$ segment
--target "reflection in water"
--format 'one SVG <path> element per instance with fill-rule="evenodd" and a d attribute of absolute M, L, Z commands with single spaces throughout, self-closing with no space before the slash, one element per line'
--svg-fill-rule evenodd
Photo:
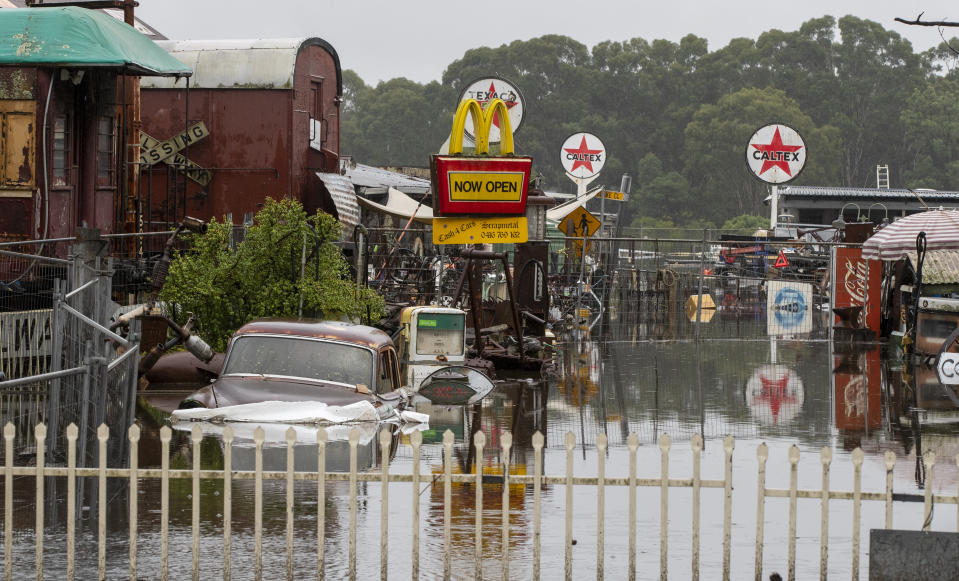
<path fill-rule="evenodd" d="M 294 453 L 294 470 L 299 471 L 317 471 L 317 428 L 308 426 L 273 423 L 269 424 L 230 423 L 234 436 L 232 443 L 232 466 L 234 470 L 249 471 L 255 469 L 256 446 L 253 433 L 258 427 L 263 429 L 264 439 L 262 450 L 263 471 L 287 471 L 287 432 L 291 427 L 295 438 Z M 357 469 L 364 472 L 380 464 L 379 433 L 389 432 L 393 441 L 397 440 L 398 427 L 393 424 L 378 424 L 367 422 L 353 425 L 327 425 L 326 470 L 333 472 L 348 472 L 350 468 L 350 435 L 355 429 L 357 436 Z M 200 427 L 207 442 L 206 453 L 201 455 L 203 468 L 222 466 L 225 447 L 222 434 L 227 425 L 207 422 L 177 422 L 174 426 L 180 438 L 187 438 L 194 426 Z M 209 446 L 211 439 L 217 446 Z M 395 445 L 390 448 L 395 452 Z"/>
<path fill-rule="evenodd" d="M 902 360 L 884 345 L 845 344 L 837 343 L 833 351 L 833 379 L 835 404 L 835 424 L 845 450 L 862 447 L 867 454 L 880 455 L 890 449 L 900 458 L 896 470 L 897 475 L 907 476 L 902 467 L 911 466 L 911 478 L 919 490 L 925 488 L 926 478 L 922 455 L 927 452 L 934 452 L 938 458 L 954 458 L 959 451 L 959 399 L 954 387 L 941 384 L 933 367 Z M 954 472 L 948 481 L 937 481 L 937 486 L 954 487 L 958 477 Z"/>
<path fill-rule="evenodd" d="M 762 424 L 784 424 L 792 421 L 799 413 L 802 407 L 805 394 L 802 381 L 794 370 L 784 365 L 761 365 L 755 371 L 746 384 L 746 398 L 747 404 L 754 417 Z"/>
<path fill-rule="evenodd" d="M 452 471 L 474 475 L 479 465 L 490 481 L 483 489 L 484 570 L 494 577 L 501 547 L 502 487 L 495 481 L 505 465 L 511 474 L 533 474 L 532 434 L 540 430 L 546 437 L 544 468 L 549 475 L 565 474 L 564 436 L 571 431 L 576 437 L 575 475 L 595 475 L 595 439 L 601 434 L 608 438 L 608 477 L 623 476 L 628 465 L 625 441 L 630 432 L 639 435 L 642 476 L 655 476 L 658 436 L 669 434 L 674 443 L 676 477 L 688 478 L 688 440 L 696 433 L 706 438 L 706 453 L 723 454 L 718 442 L 728 434 L 737 437 L 733 476 L 739 487 L 755 480 L 755 446 L 763 440 L 780 451 L 797 442 L 806 456 L 829 446 L 840 457 L 859 445 L 878 465 L 887 449 L 897 453 L 896 492 L 911 492 L 926 484 L 919 460 L 926 450 L 951 459 L 958 453 L 956 392 L 937 383 L 934 369 L 897 364 L 880 345 L 857 348 L 810 337 L 768 339 L 764 320 L 745 308 L 739 313 L 722 310 L 700 331 L 704 340 L 659 340 L 657 329 L 675 337 L 691 337 L 685 317 L 641 324 L 613 325 L 603 333 L 573 332 L 556 343 L 557 360 L 545 382 L 523 378 L 500 383 L 484 401 L 472 406 L 437 405 L 421 399 L 415 409 L 431 415 L 420 456 L 421 489 L 395 483 L 390 492 L 390 574 L 408 578 L 412 502 L 421 506 L 421 570 L 432 576 L 442 570 L 443 528 L 443 433 L 453 432 Z M 376 471 L 387 461 L 392 473 L 411 473 L 413 464 L 409 436 L 391 425 L 362 429 L 357 456 L 359 471 Z M 344 576 L 350 517 L 348 482 L 330 482 L 323 510 L 331 579 Z M 269 576 L 283 575 L 285 543 L 285 482 L 264 482 L 265 570 Z M 472 575 L 475 500 L 473 484 L 458 484 L 451 491 L 453 557 L 460 575 Z M 315 566 L 316 483 L 298 481 L 295 486 L 297 577 L 306 577 Z M 528 575 L 532 536 L 531 491 L 513 485 L 509 494 L 510 545 L 517 575 Z M 216 577 L 222 533 L 222 482 L 210 480 L 201 485 L 201 511 L 205 572 Z M 184 556 L 171 573 L 189 573 L 191 482 L 171 482 L 171 542 Z M 143 571 L 155 571 L 159 497 L 157 480 L 142 480 L 140 502 Z M 563 487 L 544 488 L 544 562 L 562 565 Z M 380 484 L 359 483 L 357 517 L 360 546 L 378 547 Z M 233 527 L 237 556 L 253 534 L 254 483 L 236 480 L 233 491 Z M 18 555 L 30 560 L 33 478 L 15 480 L 18 507 L 14 515 Z M 266 470 L 286 470 L 285 425 L 269 427 L 263 462 Z M 348 429 L 331 432 L 326 454 L 328 471 L 346 471 L 349 466 Z M 62 479 L 48 479 L 48 530 L 63 531 L 65 485 Z M 120 546 L 126 537 L 125 490 L 111 492 L 108 536 Z M 297 470 L 315 470 L 317 454 L 313 429 L 298 430 L 293 462 Z M 207 426 L 200 452 L 204 468 L 221 468 L 224 449 L 218 426 Z M 142 415 L 141 467 L 159 466 L 157 429 Z M 231 451 L 234 470 L 251 470 L 254 461 L 251 434 L 238 432 Z M 188 468 L 193 464 L 189 433 L 177 431 L 171 444 L 173 468 Z M 361 556 L 359 578 L 378 574 L 378 551 L 371 549 Z M 596 492 L 578 488 L 577 511 L 592 510 Z M 63 538 L 51 537 L 50 572 L 56 575 Z M 590 576 L 596 565 L 576 557 L 575 578 Z M 390 451 L 385 459 L 380 454 L 379 430 L 390 432 Z M 851 480 L 837 467 L 834 488 L 851 490 Z M 607 510 L 611 531 L 622 524 L 622 511 Z M 480 429 L 487 437 L 481 455 L 470 443 Z M 937 485 L 955 491 L 955 471 L 947 473 Z M 126 561 L 111 562 L 111 576 L 124 575 Z M 506 432 L 513 436 L 508 459 L 500 449 Z M 737 522 L 749 523 L 748 507 L 737 506 Z M 715 562 L 715 554 L 704 546 L 704 562 Z M 654 548 L 649 566 L 655 569 L 659 557 Z M 606 539 L 612 548 L 619 537 L 610 532 Z M 676 492 L 679 514 L 686 496 Z M 580 539 L 589 539 L 589 532 L 576 532 Z"/>

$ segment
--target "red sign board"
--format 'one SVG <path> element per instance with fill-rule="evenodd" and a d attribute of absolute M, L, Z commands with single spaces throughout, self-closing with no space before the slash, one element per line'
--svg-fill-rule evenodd
<path fill-rule="evenodd" d="M 521 215 L 525 213 L 528 188 L 532 165 L 532 157 L 489 157 L 433 156 L 431 165 L 432 181 L 437 202 L 438 216 L 445 216 L 462 214 L 479 215 Z"/>
<path fill-rule="evenodd" d="M 836 248 L 834 270 L 834 308 L 863 306 L 862 316 L 859 322 L 878 334 L 880 330 L 881 273 L 881 264 L 877 261 L 870 261 L 862 258 L 862 248 Z M 838 317 L 834 320 L 838 322 Z"/>

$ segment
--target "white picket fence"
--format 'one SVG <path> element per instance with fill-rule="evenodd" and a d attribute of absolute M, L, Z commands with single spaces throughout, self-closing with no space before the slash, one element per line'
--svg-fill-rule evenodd
<path fill-rule="evenodd" d="M 660 579 L 667 579 L 670 490 L 691 489 L 691 569 L 673 574 L 698 580 L 700 575 L 701 495 L 703 488 L 723 490 L 722 578 L 730 579 L 730 552 L 733 516 L 733 437 L 724 438 L 725 467 L 722 479 L 706 479 L 701 475 L 702 437 L 691 438 L 692 475 L 677 478 L 670 473 L 671 439 L 665 434 L 658 439 L 661 461 L 659 476 L 641 478 L 637 473 L 638 436 L 628 437 L 628 477 L 606 477 L 606 436 L 596 437 L 596 476 L 573 476 L 575 435 L 565 434 L 565 476 L 543 475 L 544 436 L 538 432 L 533 436 L 534 466 L 532 475 L 510 475 L 509 466 L 484 470 L 480 461 L 476 474 L 454 474 L 453 435 L 449 430 L 443 436 L 443 475 L 420 474 L 421 432 L 413 432 L 409 439 L 412 453 L 412 474 L 390 473 L 389 461 L 382 462 L 379 471 L 360 471 L 357 467 L 358 429 L 352 429 L 349 439 L 350 472 L 326 472 L 327 430 L 319 427 L 316 437 L 317 471 L 294 471 L 295 430 L 286 432 L 286 471 L 263 470 L 264 431 L 258 427 L 254 433 L 254 470 L 234 471 L 232 465 L 233 430 L 227 426 L 222 433 L 223 469 L 201 470 L 201 429 L 196 425 L 191 432 L 192 469 L 170 469 L 171 428 L 160 428 L 161 469 L 138 468 L 139 426 L 129 427 L 129 468 L 108 468 L 107 460 L 108 428 L 98 429 L 99 466 L 77 467 L 77 426 L 67 427 L 67 466 L 47 466 L 43 447 L 48 435 L 45 424 L 34 427 L 37 452 L 35 466 L 14 466 L 15 426 L 4 426 L 4 570 L 6 580 L 33 570 L 37 579 L 44 578 L 44 476 L 66 479 L 66 578 L 88 575 L 77 571 L 76 488 L 78 478 L 95 478 L 99 497 L 96 505 L 98 578 L 107 577 L 107 479 L 124 479 L 128 484 L 129 541 L 128 566 L 131 581 L 144 574 L 165 580 L 169 577 L 170 482 L 183 478 L 192 481 L 192 578 L 205 578 L 200 561 L 201 513 L 200 480 L 215 479 L 222 482 L 222 544 L 223 578 L 229 580 L 235 566 L 231 535 L 234 480 L 254 480 L 253 578 L 263 579 L 263 483 L 269 479 L 286 482 L 286 578 L 294 579 L 295 482 L 316 482 L 316 578 L 324 579 L 327 559 L 345 559 L 349 579 L 357 578 L 357 483 L 380 483 L 380 578 L 388 578 L 391 531 L 388 519 L 392 483 L 412 483 L 411 578 L 437 577 L 440 571 L 420 571 L 420 484 L 443 487 L 443 535 L 442 578 L 453 577 L 451 496 L 454 483 L 472 484 L 475 497 L 475 550 L 473 563 L 457 563 L 456 576 L 464 577 L 464 566 L 473 569 L 473 576 L 510 578 L 511 495 L 524 494 L 517 486 L 532 487 L 532 571 L 521 571 L 521 578 L 541 579 L 542 562 L 541 529 L 544 485 L 565 493 L 565 578 L 573 578 L 573 487 L 592 487 L 596 498 L 596 578 L 604 578 L 606 489 L 615 486 L 628 491 L 628 579 L 637 578 L 637 490 L 643 486 L 660 489 Z M 885 491 L 862 491 L 863 450 L 857 448 L 851 455 L 854 472 L 853 491 L 830 489 L 831 449 L 824 447 L 820 455 L 822 487 L 811 490 L 798 488 L 799 448 L 789 449 L 790 485 L 786 490 L 766 487 L 768 448 L 762 443 L 757 450 L 758 461 L 755 538 L 755 579 L 762 579 L 766 499 L 788 498 L 788 580 L 796 579 L 796 525 L 799 507 L 818 503 L 821 517 L 820 577 L 827 578 L 830 501 L 852 500 L 851 579 L 859 579 L 861 518 L 863 503 L 881 503 L 885 509 L 885 528 L 893 528 L 893 503 L 904 499 L 893 493 L 894 453 L 885 452 Z M 144 572 L 138 569 L 138 487 L 144 479 L 160 479 L 160 570 Z M 35 564 L 14 562 L 14 477 L 35 478 Z M 329 482 L 349 482 L 349 552 L 332 556 L 326 554 L 326 495 Z M 500 572 L 482 569 L 491 555 L 484 554 L 483 494 L 491 475 L 502 480 L 496 484 L 502 495 Z M 927 484 L 923 500 L 923 530 L 931 529 L 934 505 L 959 505 L 959 489 L 956 495 L 936 495 Z M 508 432 L 500 435 L 500 459 L 511 458 L 512 436 Z M 390 458 L 391 434 L 383 430 L 378 437 L 382 458 Z M 474 434 L 475 458 L 482 458 L 487 436 L 481 432 Z M 922 456 L 929 482 L 936 467 L 935 454 Z M 370 555 L 368 542 L 362 555 Z M 959 532 L 959 509 L 955 528 Z"/>

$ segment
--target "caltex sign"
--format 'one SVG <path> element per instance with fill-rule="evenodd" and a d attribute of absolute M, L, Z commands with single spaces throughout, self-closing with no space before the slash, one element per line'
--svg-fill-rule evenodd
<path fill-rule="evenodd" d="M 569 136 L 564 142 L 561 149 L 561 162 L 567 174 L 574 179 L 583 179 L 590 178 L 599 174 L 606 161 L 606 148 L 600 139 L 593 134 L 581 132 Z"/>
<path fill-rule="evenodd" d="M 749 140 L 746 150 L 746 162 L 753 174 L 761 180 L 773 184 L 781 184 L 793 180 L 802 170 L 806 162 L 807 150 L 804 141 L 796 130 L 784 124 L 771 124 L 758 129 Z"/>

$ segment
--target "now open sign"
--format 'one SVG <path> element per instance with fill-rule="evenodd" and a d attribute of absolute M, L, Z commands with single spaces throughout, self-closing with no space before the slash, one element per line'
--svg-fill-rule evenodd
<path fill-rule="evenodd" d="M 470 214 L 522 215 L 525 211 L 528 186 L 533 159 L 526 157 L 498 158 L 435 156 L 433 160 L 433 172 L 439 206 L 439 216 Z"/>

